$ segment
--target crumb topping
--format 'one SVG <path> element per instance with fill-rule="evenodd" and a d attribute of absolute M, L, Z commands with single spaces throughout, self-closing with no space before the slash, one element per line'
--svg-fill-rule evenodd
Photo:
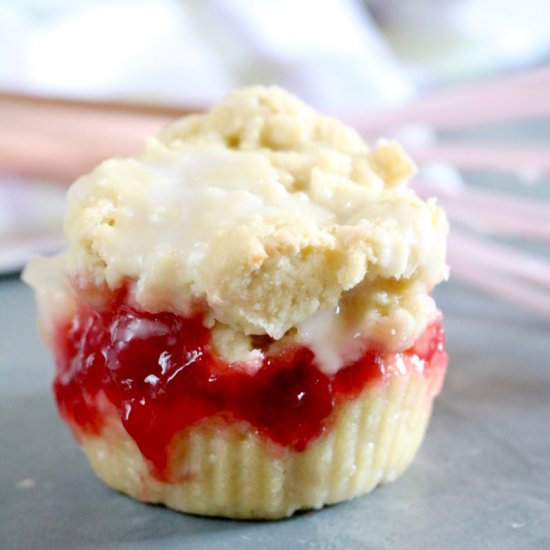
<path fill-rule="evenodd" d="M 273 345 L 299 340 L 311 346 L 326 370 L 337 370 L 359 340 L 384 350 L 399 351 L 411 346 L 433 318 L 435 308 L 428 291 L 447 275 L 445 252 L 448 227 L 444 213 L 432 200 L 422 201 L 407 185 L 416 168 L 398 143 L 380 140 L 371 150 L 354 130 L 315 111 L 279 88 L 250 87 L 230 94 L 207 114 L 196 114 L 176 121 L 147 143 L 145 151 L 138 157 L 108 160 L 74 183 L 69 193 L 65 228 L 69 246 L 66 263 L 76 293 L 86 297 L 91 290 L 129 285 L 132 303 L 148 312 L 170 311 L 185 315 L 197 301 L 206 305 L 215 347 L 229 360 L 253 360 L 261 352 L 253 345 L 256 337 L 266 336 Z"/>

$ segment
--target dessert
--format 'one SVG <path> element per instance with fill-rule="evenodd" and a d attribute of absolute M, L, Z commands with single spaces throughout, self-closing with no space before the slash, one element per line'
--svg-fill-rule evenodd
<path fill-rule="evenodd" d="M 160 503 L 185 512 L 243 518 L 278 518 L 354 497 L 400 475 L 414 457 L 426 430 L 433 399 L 441 389 L 447 363 L 440 315 L 429 291 L 445 277 L 446 217 L 433 200 L 422 201 L 407 185 L 416 168 L 398 144 L 382 140 L 371 150 L 352 129 L 319 114 L 279 88 L 250 87 L 230 94 L 208 113 L 184 117 L 147 142 L 145 152 L 134 158 L 108 160 L 74 183 L 69 192 L 65 228 L 69 249 L 55 258 L 36 258 L 28 264 L 23 278 L 36 289 L 42 335 L 54 354 L 56 366 L 54 389 L 58 406 L 99 477 L 112 487 L 143 501 Z"/>

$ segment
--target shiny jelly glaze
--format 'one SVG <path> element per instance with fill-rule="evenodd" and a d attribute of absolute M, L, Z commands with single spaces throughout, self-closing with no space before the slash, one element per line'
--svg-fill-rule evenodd
<path fill-rule="evenodd" d="M 301 451 L 326 429 L 333 408 L 339 401 L 357 396 L 368 384 L 383 380 L 399 361 L 425 371 L 447 365 L 440 322 L 431 325 L 413 348 L 401 354 L 381 354 L 371 351 L 330 377 L 316 366 L 314 354 L 306 347 L 295 346 L 277 355 L 266 355 L 253 371 L 240 364 L 229 365 L 214 355 L 210 345 L 210 332 L 199 315 L 187 318 L 170 313 L 151 314 L 137 311 L 120 302 L 110 313 L 100 314 L 83 305 L 68 325 L 58 327 L 56 347 L 57 372 L 53 387 L 61 414 L 82 432 L 99 434 L 104 421 L 98 396 L 102 391 L 118 411 L 124 427 L 153 466 L 154 472 L 161 480 L 167 478 L 168 446 L 176 433 L 207 417 L 216 417 L 228 421 L 246 421 L 258 432 L 278 444 Z"/>

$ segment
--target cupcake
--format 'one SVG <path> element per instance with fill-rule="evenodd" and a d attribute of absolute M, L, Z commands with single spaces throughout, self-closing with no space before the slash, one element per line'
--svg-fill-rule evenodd
<path fill-rule="evenodd" d="M 97 475 L 112 487 L 142 501 L 162 504 L 185 512 L 226 517 L 272 519 L 352 498 L 399 476 L 412 461 L 423 438 L 434 399 L 441 389 L 447 362 L 441 316 L 429 292 L 445 277 L 446 217 L 433 200 L 423 201 L 407 186 L 415 165 L 396 142 L 380 141 L 371 150 L 352 128 L 320 115 L 280 88 L 251 87 L 230 94 L 209 112 L 182 118 L 148 141 L 143 153 L 133 158 L 108 160 L 75 182 L 69 191 L 65 228 L 69 248 L 57 257 L 32 259 L 23 277 L 36 291 L 41 331 L 55 358 L 56 372 L 53 386 L 58 407 Z"/>

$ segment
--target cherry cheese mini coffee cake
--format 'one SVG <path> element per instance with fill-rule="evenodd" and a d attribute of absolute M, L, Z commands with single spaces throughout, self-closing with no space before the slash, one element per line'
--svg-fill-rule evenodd
<path fill-rule="evenodd" d="M 190 513 L 241 518 L 277 518 L 355 497 L 399 476 L 413 459 L 426 430 L 434 398 L 440 391 L 447 363 L 440 315 L 429 292 L 445 277 L 446 217 L 432 200 L 424 202 L 407 186 L 415 166 L 397 143 L 381 141 L 371 150 L 352 129 L 320 115 L 281 89 L 254 87 L 231 93 L 209 112 L 180 119 L 148 142 L 144 152 L 134 158 L 108 160 L 75 183 L 69 191 L 65 226 L 69 249 L 58 257 L 32 259 L 23 277 L 36 290 L 42 335 L 56 357 L 54 389 L 58 406 L 98 476 L 110 486 L 145 502 L 159 503 Z"/>

